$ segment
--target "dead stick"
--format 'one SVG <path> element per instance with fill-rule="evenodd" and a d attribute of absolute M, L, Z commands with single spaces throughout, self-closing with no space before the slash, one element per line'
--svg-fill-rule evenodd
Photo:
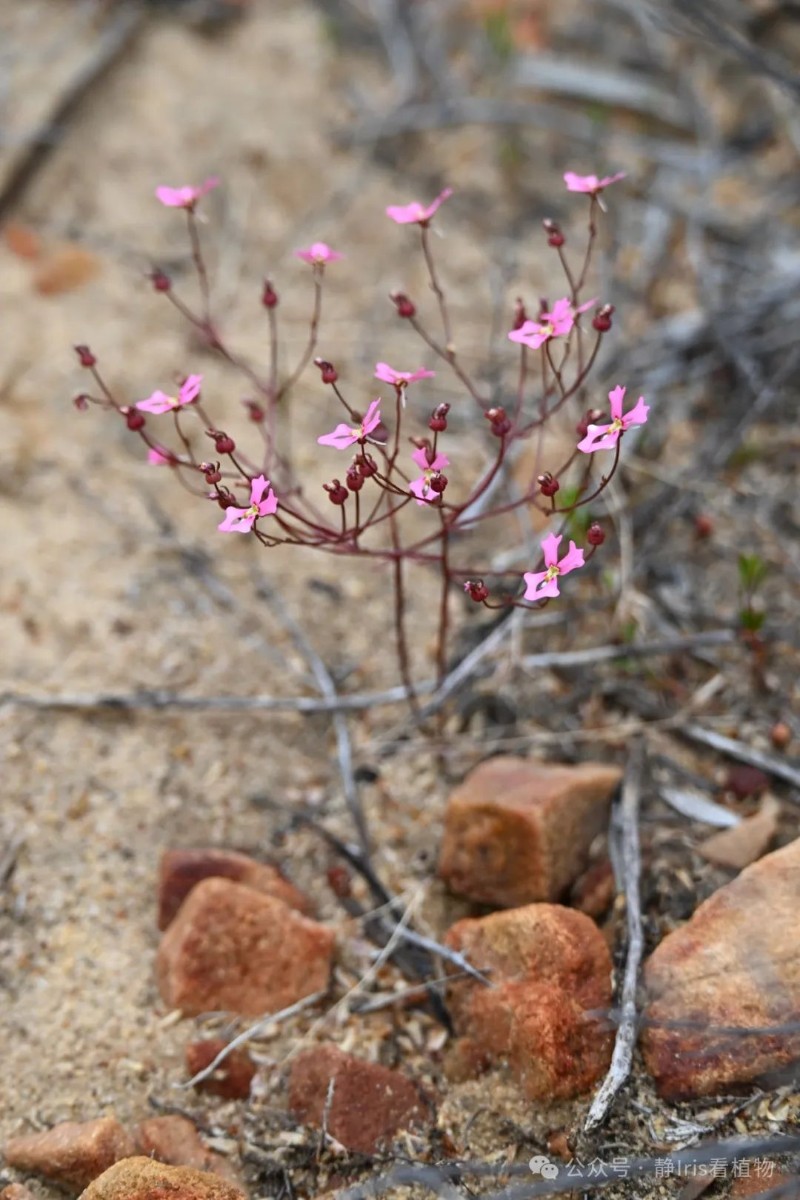
<path fill-rule="evenodd" d="M 692 723 L 679 727 L 678 732 L 690 740 L 707 746 L 740 761 L 747 763 L 789 783 L 795 787 L 800 789 L 800 767 L 787 760 L 762 752 L 743 743 Z"/>

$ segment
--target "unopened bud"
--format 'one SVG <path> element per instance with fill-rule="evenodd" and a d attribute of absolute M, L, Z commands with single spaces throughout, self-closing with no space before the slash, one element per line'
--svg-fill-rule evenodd
<path fill-rule="evenodd" d="M 204 462 L 200 464 L 200 470 L 203 472 L 205 480 L 209 485 L 213 485 L 219 482 L 222 478 L 218 463 Z"/>
<path fill-rule="evenodd" d="M 549 246 L 557 248 L 563 246 L 566 239 L 557 222 L 546 218 L 543 222 L 543 226 L 546 233 Z"/>
<path fill-rule="evenodd" d="M 590 545 L 595 546 L 599 546 L 604 543 L 606 536 L 605 532 L 598 522 L 592 522 L 587 531 L 587 539 Z"/>
<path fill-rule="evenodd" d="M 324 484 L 323 487 L 328 493 L 329 499 L 334 505 L 341 506 L 346 502 L 349 493 L 346 487 L 344 487 L 338 479 L 334 479 L 331 484 Z"/>
<path fill-rule="evenodd" d="M 320 358 L 314 360 L 315 365 L 320 369 L 321 375 L 321 380 L 323 384 L 334 384 L 338 379 L 338 373 L 333 364 Z"/>
<path fill-rule="evenodd" d="M 146 421 L 144 414 L 137 409 L 130 407 L 126 407 L 121 410 L 125 418 L 128 430 L 137 431 L 145 427 Z"/>
<path fill-rule="evenodd" d="M 209 431 L 209 436 L 213 438 L 216 451 L 220 454 L 230 454 L 236 449 L 236 445 L 233 439 L 225 433 L 220 431 Z"/>
<path fill-rule="evenodd" d="M 416 309 L 414 304 L 406 294 L 400 292 L 391 294 L 390 298 L 395 304 L 398 315 L 402 318 L 412 318 L 416 313 Z"/>
<path fill-rule="evenodd" d="M 592 326 L 597 332 L 604 333 L 608 331 L 612 328 L 612 318 L 616 308 L 612 305 L 603 305 L 593 318 L 592 322 Z"/>
<path fill-rule="evenodd" d="M 513 331 L 520 329 L 526 322 L 528 318 L 526 309 L 522 298 L 518 297 L 515 302 L 514 314 L 512 326 Z"/>
<path fill-rule="evenodd" d="M 481 579 L 476 581 L 466 581 L 464 584 L 464 591 L 473 601 L 481 603 L 488 598 L 488 589 Z"/>
<path fill-rule="evenodd" d="M 430 429 L 435 432 L 444 432 L 447 428 L 447 416 L 451 406 L 447 403 L 441 403 L 434 409 L 428 424 Z"/>
<path fill-rule="evenodd" d="M 502 407 L 496 407 L 486 411 L 484 415 L 491 424 L 491 431 L 495 436 L 502 437 L 510 431 L 511 427 L 511 423 L 505 411 Z"/>
<path fill-rule="evenodd" d="M 171 278 L 161 269 L 156 268 L 150 274 L 150 279 L 154 289 L 158 292 L 165 293 L 170 291 L 172 286 Z"/>
<path fill-rule="evenodd" d="M 260 424 L 265 421 L 266 415 L 264 408 L 256 401 L 252 399 L 245 399 L 243 403 L 248 413 L 249 420 L 255 423 Z"/>
<path fill-rule="evenodd" d="M 76 353 L 78 357 L 80 365 L 85 368 L 93 368 L 96 364 L 96 358 L 87 345 L 80 344 L 74 347 Z"/>
<path fill-rule="evenodd" d="M 73 404 L 76 409 L 77 410 L 82 412 L 87 410 L 90 402 L 89 397 L 85 394 L 77 394 L 73 400 Z"/>
<path fill-rule="evenodd" d="M 448 479 L 441 471 L 435 471 L 430 475 L 428 483 L 431 491 L 440 496 L 445 490 L 448 484 Z"/>
<path fill-rule="evenodd" d="M 378 470 L 378 466 L 375 460 L 371 455 L 364 453 L 355 460 L 357 466 L 363 478 L 368 478 L 374 476 Z"/>
<path fill-rule="evenodd" d="M 348 469 L 346 473 L 346 484 L 350 491 L 355 492 L 360 491 L 363 486 L 365 481 L 365 477 L 360 470 L 357 463 L 353 463 Z"/>
<path fill-rule="evenodd" d="M 559 491 L 560 487 L 559 482 L 549 471 L 538 477 L 537 481 L 540 488 L 541 494 L 547 497 L 552 497 Z"/>
<path fill-rule="evenodd" d="M 265 280 L 263 287 L 261 301 L 263 306 L 267 308 L 272 308 L 277 306 L 278 302 L 278 296 L 274 289 L 270 280 Z"/>
<path fill-rule="evenodd" d="M 215 499 L 219 507 L 224 510 L 237 504 L 236 497 L 226 489 L 225 490 L 211 494 L 211 498 Z"/>

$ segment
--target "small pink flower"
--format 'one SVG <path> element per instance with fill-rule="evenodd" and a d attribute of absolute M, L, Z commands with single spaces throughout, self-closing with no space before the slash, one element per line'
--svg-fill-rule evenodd
<path fill-rule="evenodd" d="M 558 578 L 584 565 L 584 552 L 575 545 L 574 541 L 570 541 L 569 550 L 562 559 L 558 561 L 558 548 L 563 536 L 550 534 L 541 541 L 546 570 L 542 572 L 525 573 L 523 577 L 526 583 L 525 600 L 536 600 L 559 595 Z"/>
<path fill-rule="evenodd" d="M 627 173 L 622 172 L 599 179 L 596 175 L 581 176 L 571 172 L 566 172 L 563 177 L 569 191 L 597 195 L 607 187 L 625 178 Z"/>
<path fill-rule="evenodd" d="M 155 466 L 174 465 L 175 461 L 174 457 L 170 452 L 159 447 L 151 447 L 148 452 L 147 459 L 148 463 Z"/>
<path fill-rule="evenodd" d="M 137 402 L 135 408 L 154 414 L 159 414 L 178 409 L 196 400 L 200 392 L 203 375 L 191 375 L 182 383 L 177 397 L 170 396 L 160 391 L 156 391 L 147 399 Z"/>
<path fill-rule="evenodd" d="M 396 371 L 383 361 L 376 364 L 375 377 L 380 380 L 396 387 L 403 388 L 409 384 L 423 379 L 435 377 L 435 372 L 424 369 L 419 369 L 413 372 L 404 372 Z"/>
<path fill-rule="evenodd" d="M 246 509 L 233 506 L 226 509 L 224 519 L 218 526 L 218 531 L 245 533 L 251 531 L 256 520 L 260 517 L 274 514 L 278 507 L 278 502 L 268 480 L 261 475 L 251 480 L 250 506 Z"/>
<path fill-rule="evenodd" d="M 422 469 L 422 475 L 417 479 L 412 481 L 409 485 L 409 489 L 417 498 L 417 505 L 423 505 L 433 501 L 436 497 L 430 486 L 431 478 L 433 474 L 449 466 L 450 461 L 445 454 L 437 453 L 431 462 L 429 461 L 425 448 L 418 448 L 412 454 L 412 458 L 416 465 Z"/>
<path fill-rule="evenodd" d="M 323 266 L 328 263 L 340 260 L 344 257 L 342 254 L 333 250 L 325 242 L 315 242 L 308 249 L 295 250 L 295 256 L 312 265 L 317 266 Z"/>
<path fill-rule="evenodd" d="M 186 186 L 178 188 L 163 186 L 157 188 L 155 194 L 158 200 L 167 207 L 179 207 L 192 211 L 200 198 L 218 186 L 220 181 L 217 177 L 211 177 L 198 187 Z"/>
<path fill-rule="evenodd" d="M 330 446 L 340 449 L 345 449 L 368 437 L 381 423 L 380 404 L 380 397 L 371 403 L 366 415 L 358 427 L 351 427 L 341 422 L 332 432 L 317 439 L 319 444 Z"/>
<path fill-rule="evenodd" d="M 649 406 L 645 404 L 644 398 L 640 397 L 633 409 L 623 416 L 623 404 L 626 388 L 618 386 L 608 394 L 612 419 L 611 424 L 603 426 L 588 424 L 586 436 L 578 444 L 578 449 L 585 453 L 592 453 L 598 450 L 615 448 L 621 435 L 632 426 L 641 425 L 647 421 Z"/>
<path fill-rule="evenodd" d="M 526 320 L 519 329 L 512 330 L 508 335 L 509 339 L 533 349 L 537 349 L 552 338 L 568 334 L 573 327 L 577 316 L 591 308 L 596 302 L 596 298 L 574 309 L 568 297 L 555 302 L 552 311 L 541 313 L 536 321 Z"/>
<path fill-rule="evenodd" d="M 390 206 L 386 208 L 386 214 L 398 224 L 418 223 L 426 226 L 443 202 L 452 195 L 453 189 L 448 187 L 443 190 L 436 199 L 426 207 L 416 201 L 404 206 Z"/>

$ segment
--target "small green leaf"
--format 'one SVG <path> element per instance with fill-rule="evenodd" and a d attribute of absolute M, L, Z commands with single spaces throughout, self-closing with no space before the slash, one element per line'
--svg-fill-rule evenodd
<path fill-rule="evenodd" d="M 765 619 L 765 614 L 761 612 L 748 607 L 741 610 L 739 614 L 740 623 L 743 629 L 753 632 L 758 632 L 763 626 Z"/>
<path fill-rule="evenodd" d="M 748 595 L 752 595 L 763 582 L 768 573 L 768 565 L 756 554 L 740 554 L 738 558 L 738 568 L 741 587 Z"/>

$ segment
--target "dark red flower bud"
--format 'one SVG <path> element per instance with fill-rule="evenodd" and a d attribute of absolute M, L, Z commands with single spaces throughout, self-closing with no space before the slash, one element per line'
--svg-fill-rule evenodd
<path fill-rule="evenodd" d="M 612 328 L 612 318 L 616 308 L 612 305 L 604 305 L 593 318 L 592 323 L 593 328 L 598 332 L 604 333 L 608 331 Z"/>
<path fill-rule="evenodd" d="M 559 247 L 564 245 L 566 239 L 557 222 L 546 218 L 543 222 L 543 226 L 547 236 L 548 244 L 552 247 Z"/>
<path fill-rule="evenodd" d="M 158 292 L 165 293 L 171 291 L 172 280 L 163 270 L 156 268 L 150 274 L 150 279 L 154 288 Z"/>
<path fill-rule="evenodd" d="M 541 494 L 547 497 L 552 497 L 559 491 L 560 485 L 558 480 L 553 477 L 551 473 L 547 472 L 538 477 L 537 481 L 540 488 Z"/>
<path fill-rule="evenodd" d="M 236 445 L 233 439 L 225 433 L 220 431 L 213 431 L 208 434 L 214 439 L 216 451 L 220 454 L 230 454 L 235 450 Z"/>
<path fill-rule="evenodd" d="M 519 329 L 524 325 L 528 318 L 526 309 L 523 300 L 518 297 L 515 302 L 514 314 L 512 328 L 515 331 Z"/>
<path fill-rule="evenodd" d="M 488 589 L 482 580 L 476 581 L 466 581 L 464 585 L 464 589 L 467 595 L 475 602 L 482 602 L 488 598 Z"/>
<path fill-rule="evenodd" d="M 711 537 L 714 531 L 714 524 L 713 520 L 708 514 L 702 513 L 697 513 L 694 518 L 694 523 L 695 535 L 698 539 L 703 540 Z"/>
<path fill-rule="evenodd" d="M 355 461 L 363 478 L 368 478 L 374 476 L 378 470 L 378 465 L 371 455 L 364 453 L 358 457 Z"/>
<path fill-rule="evenodd" d="M 271 281 L 267 279 L 264 283 L 262 293 L 261 301 L 263 306 L 267 308 L 272 308 L 277 306 L 279 300 L 278 296 L 273 287 Z"/>
<path fill-rule="evenodd" d="M 338 373 L 332 363 L 317 357 L 314 361 L 316 366 L 320 369 L 321 375 L 321 380 L 323 384 L 334 384 L 338 379 Z"/>
<path fill-rule="evenodd" d="M 215 499 L 220 508 L 224 510 L 237 504 L 236 497 L 226 489 L 212 494 L 211 498 Z"/>
<path fill-rule="evenodd" d="M 87 345 L 81 344 L 74 347 L 76 353 L 78 357 L 80 365 L 85 368 L 90 368 L 96 365 L 96 358 Z"/>
<path fill-rule="evenodd" d="M 266 417 L 266 413 L 263 407 L 256 401 L 252 399 L 245 399 L 243 403 L 247 410 L 249 420 L 259 424 L 264 422 Z"/>
<path fill-rule="evenodd" d="M 416 309 L 414 304 L 406 294 L 400 292 L 391 294 L 390 298 L 395 304 L 398 315 L 402 318 L 412 318 L 416 313 Z"/>
<path fill-rule="evenodd" d="M 485 418 L 491 422 L 491 431 L 495 436 L 502 437 L 510 431 L 511 427 L 511 423 L 505 411 L 502 407 L 495 407 L 485 412 Z"/>
<path fill-rule="evenodd" d="M 77 410 L 82 412 L 87 410 L 90 402 L 89 397 L 85 394 L 77 394 L 73 400 L 73 404 L 76 409 Z"/>
<path fill-rule="evenodd" d="M 146 421 L 144 414 L 137 409 L 132 407 L 126 407 L 121 410 L 125 417 L 128 430 L 137 431 L 145 427 Z"/>
<path fill-rule="evenodd" d="M 604 543 L 606 536 L 605 532 L 601 526 L 596 522 L 592 522 L 587 531 L 587 539 L 590 545 L 595 546 L 599 546 Z"/>
<path fill-rule="evenodd" d="M 348 469 L 346 473 L 346 484 L 350 491 L 357 492 L 361 490 L 365 481 L 365 477 L 360 470 L 357 463 L 353 463 Z"/>
<path fill-rule="evenodd" d="M 203 472 L 205 480 L 209 485 L 213 485 L 219 482 L 222 478 L 218 463 L 204 462 L 200 464 L 200 470 Z"/>
<path fill-rule="evenodd" d="M 348 497 L 348 490 L 341 483 L 339 479 L 334 479 L 331 484 L 324 484 L 323 487 L 329 495 L 329 500 L 335 505 L 339 506 L 343 505 Z"/>
<path fill-rule="evenodd" d="M 450 405 L 447 403 L 441 403 L 434 409 L 428 424 L 430 429 L 435 432 L 444 432 L 447 428 L 447 416 L 450 410 Z"/>
<path fill-rule="evenodd" d="M 431 491 L 440 496 L 445 490 L 448 484 L 448 478 L 440 471 L 434 471 L 430 476 L 428 483 Z"/>

